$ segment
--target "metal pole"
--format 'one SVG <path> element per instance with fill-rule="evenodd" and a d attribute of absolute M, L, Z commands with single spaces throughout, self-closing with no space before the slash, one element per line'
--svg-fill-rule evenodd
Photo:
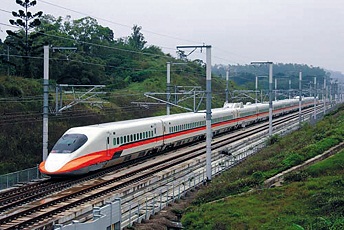
<path fill-rule="evenodd" d="M 275 78 L 275 94 L 274 92 L 275 96 L 274 94 L 275 98 L 275 101 L 277 101 L 277 78 Z"/>
<path fill-rule="evenodd" d="M 256 74 L 255 79 L 255 89 L 256 93 L 255 104 L 257 104 L 258 98 L 257 100 L 258 94 L 257 90 L 258 92 L 258 77 Z"/>
<path fill-rule="evenodd" d="M 169 102 L 170 98 L 170 71 L 171 63 L 169 62 L 167 62 L 167 102 Z M 167 103 L 166 112 L 167 115 L 170 115 L 170 105 L 171 104 Z"/>
<path fill-rule="evenodd" d="M 317 94 L 316 81 L 316 77 L 314 77 L 314 121 L 316 121 L 316 115 L 317 117 L 316 110 L 316 98 Z"/>
<path fill-rule="evenodd" d="M 48 92 L 49 82 L 49 46 L 44 46 L 44 71 L 43 90 L 44 95 L 43 112 L 43 161 L 45 161 L 48 155 L 48 96 L 49 90 Z"/>
<path fill-rule="evenodd" d="M 229 66 L 226 72 L 226 103 L 228 103 L 229 95 L 228 96 L 229 90 Z"/>
<path fill-rule="evenodd" d="M 261 98 L 261 103 L 263 103 L 263 92 L 262 88 L 260 92 Z"/>
<path fill-rule="evenodd" d="M 192 92 L 194 93 L 193 98 L 193 112 L 196 112 L 196 91 Z"/>
<path fill-rule="evenodd" d="M 9 46 L 7 46 L 7 56 L 8 66 L 7 71 L 7 75 L 10 76 L 10 72 L 9 59 Z"/>
<path fill-rule="evenodd" d="M 211 46 L 207 46 L 206 49 L 206 169 L 207 179 L 209 182 L 212 178 L 211 166 L 211 143 L 212 139 L 211 120 Z"/>
<path fill-rule="evenodd" d="M 326 77 L 324 77 L 324 91 L 323 96 L 324 110 L 324 116 L 326 113 Z"/>
<path fill-rule="evenodd" d="M 273 71 L 273 65 L 271 62 L 269 65 L 269 136 L 272 136 L 272 111 L 273 113 L 272 108 L 272 93 Z"/>
<path fill-rule="evenodd" d="M 60 86 L 56 85 L 55 92 L 55 115 L 57 115 L 59 108 L 59 100 L 58 102 L 59 96 L 59 87 Z"/>
<path fill-rule="evenodd" d="M 301 121 L 302 105 L 301 107 L 302 103 L 302 73 L 300 70 L 299 75 L 299 128 L 301 128 Z"/>
<path fill-rule="evenodd" d="M 291 79 L 289 79 L 289 87 L 288 98 L 291 99 Z"/>

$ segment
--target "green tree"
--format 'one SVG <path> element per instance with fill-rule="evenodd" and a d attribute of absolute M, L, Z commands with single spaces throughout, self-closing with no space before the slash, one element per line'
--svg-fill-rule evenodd
<path fill-rule="evenodd" d="M 131 35 L 131 36 L 128 37 L 128 42 L 129 46 L 133 48 L 138 50 L 142 50 L 147 42 L 144 37 L 142 33 L 141 32 L 142 27 L 137 25 L 134 25 L 132 29 L 133 31 Z"/>
<path fill-rule="evenodd" d="M 30 33 L 30 29 L 31 30 L 37 27 L 41 24 L 40 18 L 44 12 L 40 11 L 34 14 L 27 10 L 38 3 L 34 0 L 33 1 L 27 0 L 24 1 L 20 0 L 16 0 L 16 3 L 21 6 L 24 10 L 21 9 L 17 12 L 13 11 L 12 13 L 13 17 L 17 18 L 16 20 L 12 19 L 9 20 L 10 24 L 18 27 L 20 31 L 16 31 L 8 30 L 6 31 L 9 36 L 6 38 L 5 43 L 12 47 L 16 50 L 18 55 L 22 56 L 23 62 L 21 66 L 20 63 L 14 63 L 16 66 L 17 75 L 28 77 L 32 77 L 33 74 L 31 68 L 30 56 L 37 54 L 40 46 L 33 44 L 37 37 L 41 35 L 41 33 L 37 32 Z"/>

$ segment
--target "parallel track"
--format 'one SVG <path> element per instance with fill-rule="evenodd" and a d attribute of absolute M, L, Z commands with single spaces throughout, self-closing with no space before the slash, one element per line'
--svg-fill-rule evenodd
<path fill-rule="evenodd" d="M 134 169 L 128 169 L 122 176 L 118 168 L 116 176 L 106 176 L 102 179 L 95 180 L 88 185 L 84 185 L 80 187 L 76 186 L 75 192 L 69 193 L 60 192 L 58 196 L 37 202 L 31 202 L 39 199 L 44 195 L 55 193 L 62 190 L 85 181 L 94 179 L 104 175 L 110 171 L 110 169 L 82 178 L 76 178 L 71 180 L 55 182 L 50 180 L 36 184 L 25 186 L 23 188 L 5 193 L 0 194 L 1 198 L 1 205 L 0 209 L 3 213 L 5 210 L 17 208 L 13 211 L 4 213 L 0 218 L 0 229 L 21 229 L 31 226 L 35 223 L 50 219 L 59 213 L 82 204 L 92 201 L 99 197 L 105 196 L 119 189 L 130 185 L 153 175 L 160 171 L 200 155 L 204 154 L 204 144 L 200 144 L 189 150 L 182 151 L 178 154 L 174 153 L 171 157 L 164 160 L 152 161 L 147 166 Z M 254 126 L 248 127 L 243 131 L 235 132 L 230 133 L 226 138 L 216 138 L 212 145 L 213 149 L 218 149 L 238 139 L 247 137 L 255 133 L 267 130 L 268 122 L 264 122 Z M 286 120 L 296 119 L 299 115 L 291 114 L 281 118 L 274 119 L 274 126 L 286 122 Z M 31 201 L 28 206 L 17 207 Z M 33 189 L 44 190 L 36 193 Z M 308 111 L 304 110 L 305 114 Z"/>

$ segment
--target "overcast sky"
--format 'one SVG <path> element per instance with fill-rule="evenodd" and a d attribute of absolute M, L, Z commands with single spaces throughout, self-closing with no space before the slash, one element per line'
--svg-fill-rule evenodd
<path fill-rule="evenodd" d="M 116 38 L 130 35 L 132 26 L 136 24 L 142 27 L 142 32 L 150 45 L 156 45 L 162 47 L 164 51 L 175 55 L 177 45 L 212 45 L 212 64 L 248 64 L 252 61 L 272 61 L 276 63 L 296 63 L 317 66 L 327 69 L 344 72 L 344 0 L 174 0 L 170 1 L 162 0 L 37 0 L 37 5 L 30 10 L 34 13 L 41 10 L 46 14 L 51 14 L 56 17 L 61 16 L 71 15 L 73 20 L 86 16 L 90 16 L 97 19 L 100 25 L 110 27 L 114 32 Z M 6 11 L 18 10 L 19 6 L 12 0 L 1 0 L 0 13 L 0 38 L 5 39 L 7 29 L 13 29 L 2 24 L 9 24 L 8 20 L 14 17 Z M 188 58 L 205 58 L 204 51 L 200 57 L 197 51 Z"/>

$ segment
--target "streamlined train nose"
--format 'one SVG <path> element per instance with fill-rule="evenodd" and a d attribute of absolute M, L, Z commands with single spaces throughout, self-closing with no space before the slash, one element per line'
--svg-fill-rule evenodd
<path fill-rule="evenodd" d="M 50 154 L 45 163 L 45 170 L 49 172 L 55 172 L 59 170 L 66 164 L 67 164 L 70 159 L 70 154 L 64 154 L 58 153 L 60 154 L 51 153 Z"/>

